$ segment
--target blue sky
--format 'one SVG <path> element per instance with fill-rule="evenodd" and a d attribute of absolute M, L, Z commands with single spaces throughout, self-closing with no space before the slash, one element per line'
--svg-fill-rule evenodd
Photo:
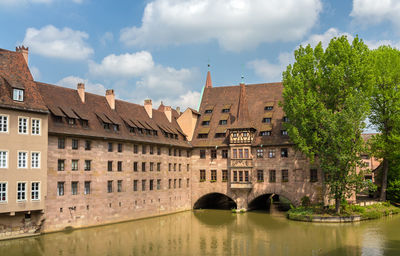
<path fill-rule="evenodd" d="M 79 0 L 0 0 L 0 48 L 14 50 L 16 46 L 23 44 L 29 47 L 29 64 L 35 80 L 75 88 L 78 82 L 84 82 L 88 91 L 103 94 L 105 89 L 114 88 L 118 98 L 142 104 L 145 98 L 151 98 L 157 107 L 161 100 L 168 105 L 186 107 L 197 107 L 209 63 L 214 86 L 234 85 L 239 83 L 243 74 L 246 84 L 281 81 L 281 73 L 289 63 L 293 62 L 293 51 L 300 44 L 315 44 L 321 40 L 325 46 L 333 36 L 347 35 L 351 39 L 357 34 L 373 49 L 385 43 L 400 48 L 400 1 L 390 0 L 355 0 L 351 1 L 317 0 L 151 0 L 139 1 Z"/>

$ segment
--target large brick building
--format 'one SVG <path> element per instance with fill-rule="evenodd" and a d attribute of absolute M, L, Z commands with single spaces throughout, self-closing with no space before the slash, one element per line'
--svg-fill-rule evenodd
<path fill-rule="evenodd" d="M 277 83 L 213 87 L 210 73 L 208 73 L 199 111 L 188 108 L 184 113 L 161 104 L 157 109 L 153 108 L 151 100 L 145 100 L 143 106 L 115 99 L 114 90 L 108 90 L 104 96 L 86 93 L 84 84 L 78 84 L 76 90 L 34 81 L 27 66 L 28 48 L 20 48 L 15 52 L 0 49 L 0 236 L 13 235 L 20 233 L 57 231 L 69 227 L 83 227 L 165 214 L 202 207 L 207 203 L 223 203 L 223 198 L 230 198 L 233 207 L 250 209 L 259 201 L 274 195 L 284 196 L 296 205 L 305 194 L 315 201 L 322 200 L 323 196 L 320 170 L 315 166 L 310 166 L 306 158 L 294 149 L 282 125 L 287 120 L 279 104 L 282 99 L 282 83 Z M 18 100 L 14 94 L 15 88 L 23 91 L 23 101 Z M 18 132 L 21 126 L 28 130 L 27 134 Z M 26 168 L 19 168 L 24 160 Z"/>

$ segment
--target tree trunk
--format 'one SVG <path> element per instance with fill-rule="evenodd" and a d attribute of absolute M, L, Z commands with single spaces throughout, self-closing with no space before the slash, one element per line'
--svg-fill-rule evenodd
<path fill-rule="evenodd" d="M 340 214 L 340 209 L 341 199 L 339 198 L 335 198 L 335 210 L 337 214 Z"/>
<path fill-rule="evenodd" d="M 380 195 L 380 199 L 381 201 L 385 201 L 386 199 L 387 181 L 388 171 L 388 162 L 387 158 L 384 158 L 383 161 L 382 176 L 381 190 Z"/>

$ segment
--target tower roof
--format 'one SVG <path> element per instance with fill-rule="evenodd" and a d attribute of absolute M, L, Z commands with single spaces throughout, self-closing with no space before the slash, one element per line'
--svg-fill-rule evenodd
<path fill-rule="evenodd" d="M 252 123 L 250 119 L 250 115 L 249 115 L 247 98 L 246 91 L 246 87 L 244 83 L 240 83 L 240 90 L 238 102 L 238 109 L 236 119 L 232 127 L 233 128 L 250 128 L 252 127 Z"/>
<path fill-rule="evenodd" d="M 212 88 L 212 83 L 210 71 L 209 72 L 208 70 L 207 75 L 205 86 L 207 88 Z"/>

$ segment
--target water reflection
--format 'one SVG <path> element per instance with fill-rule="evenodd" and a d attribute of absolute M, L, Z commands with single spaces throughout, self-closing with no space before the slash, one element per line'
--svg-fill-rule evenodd
<path fill-rule="evenodd" d="M 233 214 L 229 211 L 215 210 L 199 210 L 160 217 L 88 229 L 78 230 L 67 233 L 55 233 L 33 238 L 4 241 L 0 242 L 0 255 L 12 256 L 17 255 L 43 255 L 50 256 L 61 255 L 174 255 L 342 255 L 361 256 L 374 255 L 400 255 L 400 216 L 355 224 L 317 224 L 289 221 L 281 216 L 273 216 L 263 212 L 250 212 L 243 214 Z"/>

